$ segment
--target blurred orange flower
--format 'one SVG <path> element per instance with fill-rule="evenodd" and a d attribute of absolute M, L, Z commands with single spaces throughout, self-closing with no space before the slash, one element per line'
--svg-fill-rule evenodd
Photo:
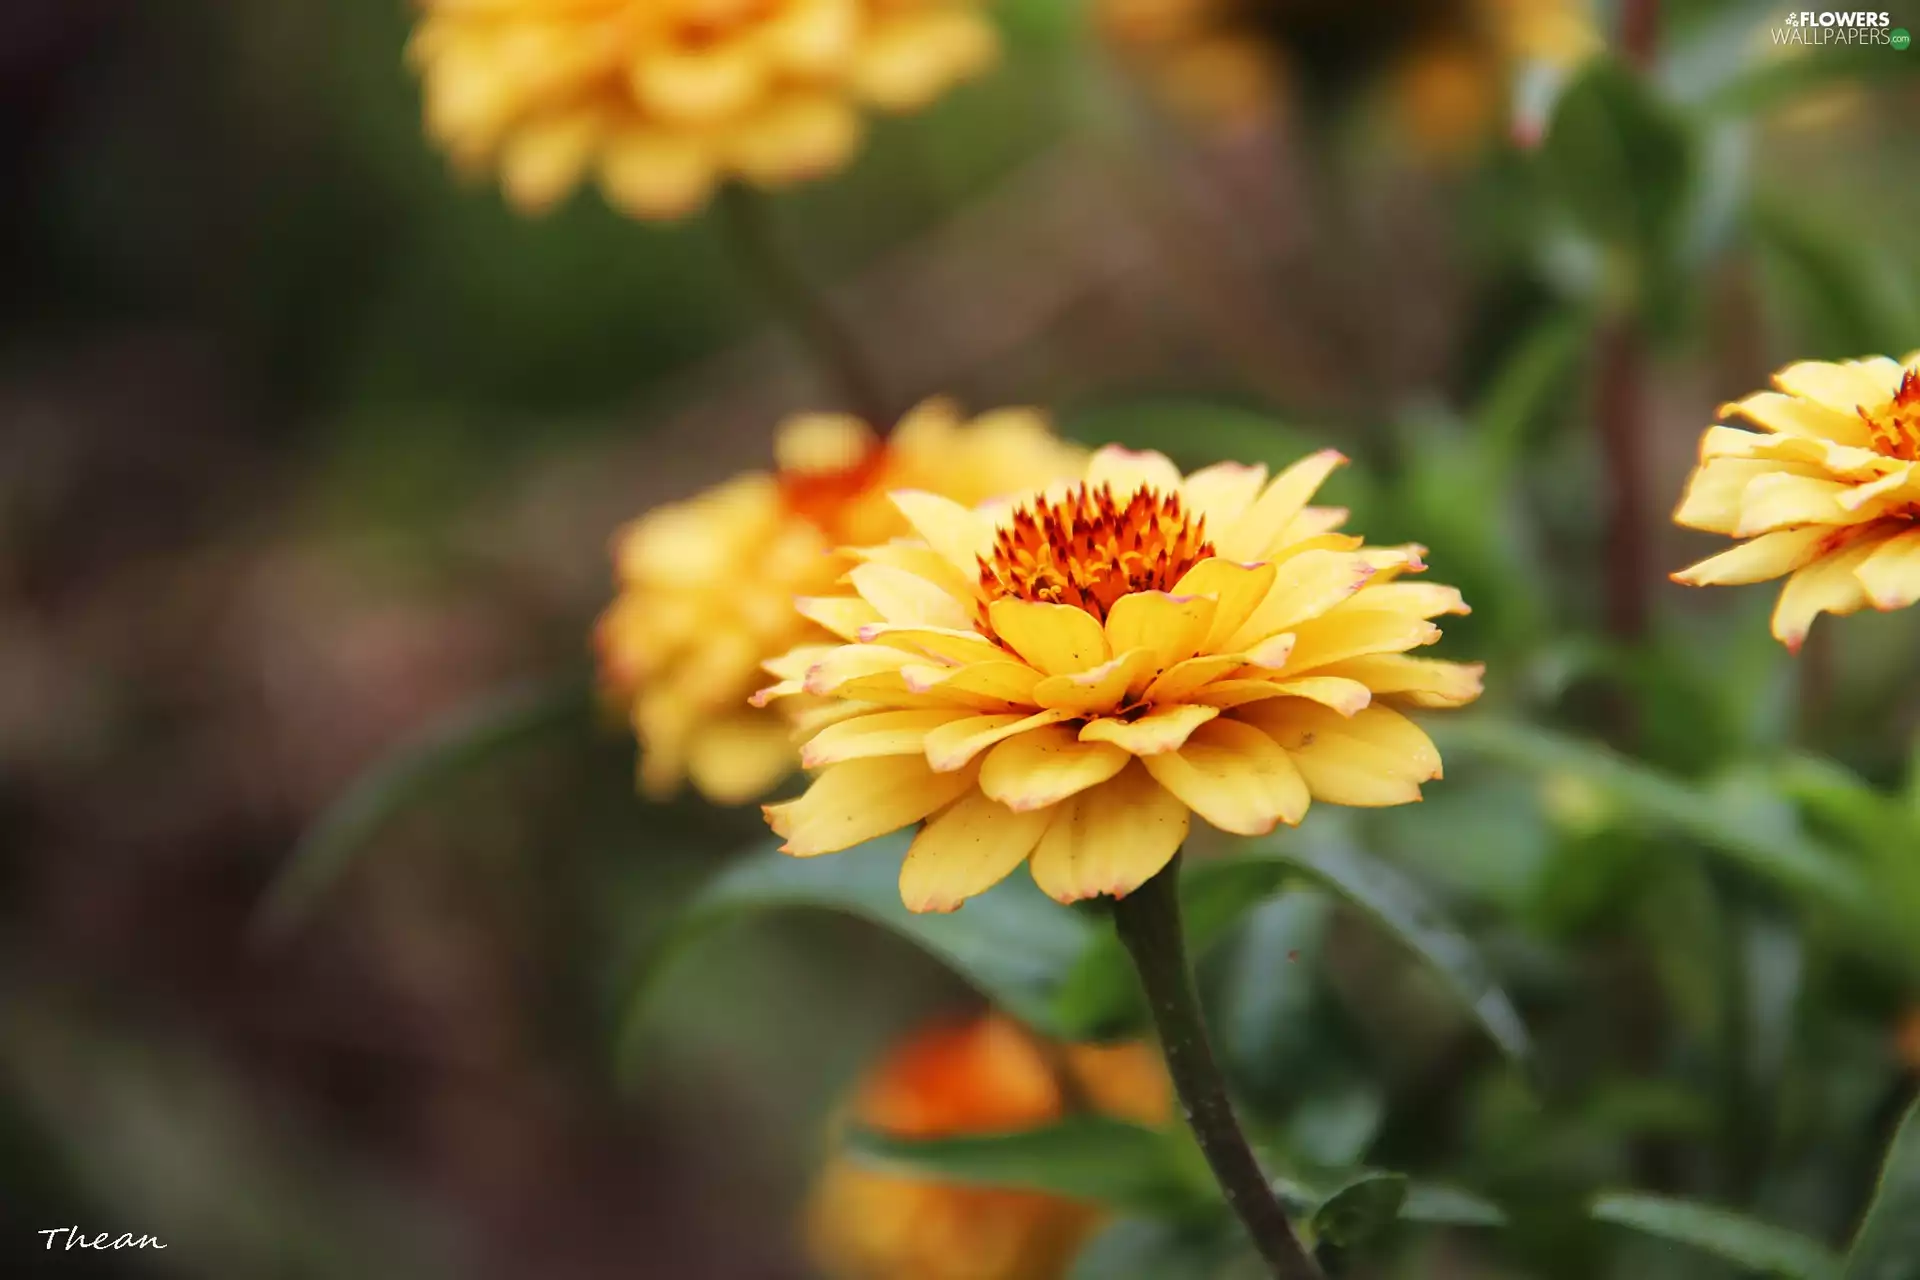
<path fill-rule="evenodd" d="M 885 495 L 892 488 L 926 488 L 974 503 L 1076 471 L 1084 453 L 1054 437 L 1037 411 L 1005 408 L 964 423 L 953 403 L 932 399 L 908 414 L 884 443 L 867 425 L 846 414 L 807 414 L 788 419 L 777 432 L 775 472 L 743 474 L 691 499 L 657 508 L 620 531 L 613 550 L 621 593 L 598 621 L 595 635 L 603 687 L 627 709 L 641 745 L 639 783 L 652 797 L 671 795 L 685 778 L 716 803 L 742 803 L 762 795 L 792 770 L 797 760 L 790 720 L 746 705 L 767 660 L 810 641 L 831 642 L 833 636 L 795 611 L 795 596 L 828 590 L 851 563 L 832 553 L 838 545 L 880 542 L 910 529 Z M 796 714 L 809 731 L 820 725 L 802 704 Z"/>
<path fill-rule="evenodd" d="M 700 209 L 720 181 L 735 177 L 770 188 L 836 171 L 848 162 L 862 135 L 861 105 L 897 112 L 917 109 L 996 61 L 997 33 L 971 0 L 421 0 L 424 10 L 409 47 L 409 60 L 423 78 L 427 132 L 465 170 L 497 169 L 509 200 L 524 211 L 539 212 L 565 198 L 592 169 L 611 203 L 638 219 L 672 219 Z"/>
<path fill-rule="evenodd" d="M 1899 362 L 1883 357 L 1841 363 L 1801 362 L 1783 369 L 1772 379 L 1778 390 L 1759 392 L 1720 408 L 1721 417 L 1739 415 L 1759 431 L 1714 425 L 1702 438 L 1700 458 L 1674 519 L 1679 525 L 1749 540 L 1673 575 L 1674 580 L 1692 586 L 1744 584 L 1787 576 L 1772 619 L 1772 634 L 1797 652 L 1818 613 L 1850 614 L 1866 606 L 1892 611 L 1920 600 L 1920 388 L 1920 351 Z"/>
<path fill-rule="evenodd" d="M 1376 64 L 1383 72 L 1380 89 L 1401 134 L 1427 152 L 1452 153 L 1485 136 L 1498 115 L 1511 73 L 1528 65 L 1570 66 L 1600 47 L 1601 39 L 1586 0 L 1438 0 L 1359 6 L 1340 0 L 1097 0 L 1096 22 L 1123 62 L 1177 113 L 1207 128 L 1234 129 L 1286 114 L 1308 60 Z M 1328 48 L 1345 44 L 1356 52 L 1330 59 Z"/>
<path fill-rule="evenodd" d="M 1153 1127 L 1170 1118 L 1170 1091 L 1158 1059 L 1146 1046 L 1057 1046 L 1046 1044 L 1004 1017 L 989 1015 L 965 1024 L 933 1026 L 897 1046 L 858 1089 L 850 1111 L 854 1122 L 895 1136 L 925 1138 L 1023 1131 L 1056 1121 L 1077 1105 Z M 810 1204 L 808 1231 L 811 1253 L 832 1280 L 1060 1280 L 1100 1217 L 1093 1206 L 1046 1194 L 951 1185 L 871 1170 L 837 1154 L 830 1156 Z"/>

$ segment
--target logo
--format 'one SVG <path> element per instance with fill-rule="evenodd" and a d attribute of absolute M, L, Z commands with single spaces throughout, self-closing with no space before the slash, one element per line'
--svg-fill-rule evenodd
<path fill-rule="evenodd" d="M 1904 28 L 1893 29 L 1891 15 L 1885 11 L 1823 11 L 1802 10 L 1787 12 L 1782 25 L 1771 30 L 1774 45 L 1887 45 L 1899 49 L 1905 49 L 1911 40 Z"/>

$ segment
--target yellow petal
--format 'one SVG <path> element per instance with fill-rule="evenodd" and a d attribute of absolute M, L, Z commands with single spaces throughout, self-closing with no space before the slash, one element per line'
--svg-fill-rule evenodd
<path fill-rule="evenodd" d="M 1089 461 L 1086 480 L 1089 487 L 1110 486 L 1117 501 L 1123 505 L 1138 489 L 1150 489 L 1162 495 L 1177 495 L 1181 489 L 1180 470 L 1164 455 L 1153 451 L 1133 451 L 1117 445 L 1108 445 L 1097 450 Z"/>
<path fill-rule="evenodd" d="M 803 616 L 817 623 L 841 638 L 850 642 L 866 639 L 861 634 L 861 628 L 882 622 L 880 612 L 865 600 L 856 596 L 818 596 L 796 598 L 795 609 Z"/>
<path fill-rule="evenodd" d="M 1031 704 L 1033 692 L 1042 677 L 1031 668 L 1011 660 L 995 660 L 955 668 L 913 665 L 902 668 L 901 674 L 910 690 L 963 705 L 980 705 L 982 700 L 1019 705 Z"/>
<path fill-rule="evenodd" d="M 1038 886 L 1057 901 L 1070 903 L 1102 895 L 1125 896 L 1165 867 L 1184 842 L 1190 825 L 1187 807 L 1157 784 L 1134 762 L 1106 783 L 1063 802 L 1032 854 L 1029 867 Z"/>
<path fill-rule="evenodd" d="M 1277 682 L 1274 687 L 1279 696 L 1303 698 L 1319 704 L 1344 716 L 1353 716 L 1366 708 L 1372 701 L 1372 692 L 1367 685 L 1353 679 L 1323 675 L 1317 675 Z"/>
<path fill-rule="evenodd" d="M 817 78 L 837 71 L 846 65 L 854 48 L 862 11 L 858 0 L 793 0 L 765 18 L 761 42 L 769 59 L 782 70 L 802 77 Z"/>
<path fill-rule="evenodd" d="M 635 100 L 653 117 L 676 124 L 705 124 L 733 117 L 762 95 L 769 68 L 757 52 L 741 41 L 721 41 L 697 48 L 682 46 L 650 46 L 633 65 L 629 78 Z"/>
<path fill-rule="evenodd" d="M 1859 513 L 1873 505 L 1878 500 L 1900 495 L 1911 486 L 1914 475 L 1913 463 L 1899 465 L 1877 479 L 1851 488 L 1841 494 L 1838 499 L 1839 505 L 1846 511 Z"/>
<path fill-rule="evenodd" d="M 1277 571 L 1272 564 L 1242 565 L 1221 557 L 1202 561 L 1184 574 L 1173 590 L 1176 596 L 1206 596 L 1216 600 L 1215 614 L 1200 652 L 1219 652 L 1228 636 L 1237 632 L 1273 587 Z"/>
<path fill-rule="evenodd" d="M 1835 531 L 1829 526 L 1807 526 L 1764 534 L 1671 575 L 1674 581 L 1691 586 L 1734 585 L 1751 583 L 1778 577 L 1796 570 L 1824 552 L 1835 536 Z"/>
<path fill-rule="evenodd" d="M 944 773 L 962 769 L 982 751 L 1008 738 L 1061 722 L 1071 716 L 1065 711 L 1048 710 L 1029 715 L 997 714 L 974 716 L 952 721 L 928 733 L 925 740 L 926 759 L 934 770 Z"/>
<path fill-rule="evenodd" d="M 1077 714 L 1111 711 L 1125 701 L 1129 687 L 1144 685 L 1154 669 L 1154 656 L 1149 650 L 1142 648 L 1129 651 L 1087 671 L 1068 676 L 1054 676 L 1041 680 L 1033 689 L 1032 700 L 1041 707 L 1065 709 Z"/>
<path fill-rule="evenodd" d="M 1382 654 L 1356 658 L 1319 668 L 1320 676 L 1349 678 L 1367 686 L 1375 697 L 1387 696 L 1399 698 L 1412 705 L 1426 707 L 1460 707 L 1476 699 L 1482 692 L 1483 664 L 1417 658 L 1401 654 Z"/>
<path fill-rule="evenodd" d="M 865 99 L 886 110 L 903 111 L 921 108 L 953 84 L 986 70 L 998 56 L 999 44 L 996 30 L 986 18 L 965 5 L 910 10 L 871 24 L 857 48 L 849 77 Z"/>
<path fill-rule="evenodd" d="M 903 902 L 913 912 L 948 912 L 1002 880 L 1028 856 L 1055 816 L 1049 811 L 1018 813 L 978 792 L 969 793 L 927 823 L 915 839 L 901 868 L 900 886 Z"/>
<path fill-rule="evenodd" d="M 924 753 L 927 736 L 932 730 L 968 716 L 966 710 L 954 708 L 923 708 L 882 710 L 843 720 L 831 725 L 812 737 L 801 751 L 801 764 L 809 770 L 854 759 Z"/>
<path fill-rule="evenodd" d="M 1398 613 L 1357 609 L 1344 610 L 1302 623 L 1296 631 L 1296 643 L 1285 670 L 1299 674 L 1344 659 L 1374 653 L 1401 652 L 1439 640 L 1440 630 L 1433 623 Z"/>
<path fill-rule="evenodd" d="M 1177 664 L 1168 670 L 1150 684 L 1144 694 L 1144 700 L 1157 704 L 1179 703 L 1186 700 L 1197 692 L 1246 665 L 1247 654 L 1231 654 L 1199 656 Z"/>
<path fill-rule="evenodd" d="M 852 644 L 834 648 L 818 658 L 807 670 L 805 684 L 807 692 L 819 695 L 833 694 L 852 680 L 880 673 L 895 673 L 912 661 L 912 655 L 887 646 Z"/>
<path fill-rule="evenodd" d="M 969 610 L 958 600 L 935 583 L 903 569 L 882 563 L 868 562 L 857 566 L 847 574 L 847 581 L 890 623 L 964 631 L 970 624 Z"/>
<path fill-rule="evenodd" d="M 511 135 L 500 153 L 500 171 L 504 190 L 515 207 L 526 213 L 542 213 L 572 193 L 583 177 L 606 136 L 607 122 L 599 111 L 576 111 L 522 126 Z"/>
<path fill-rule="evenodd" d="M 1333 470 L 1346 462 L 1345 457 L 1334 450 L 1324 450 L 1297 462 L 1272 480 L 1262 494 L 1232 526 L 1216 532 L 1214 542 L 1221 555 L 1229 559 L 1248 562 L 1264 560 L 1288 526 L 1302 511 Z"/>
<path fill-rule="evenodd" d="M 1834 410 L 1814 401 L 1776 392 L 1760 392 L 1721 407 L 1719 411 L 1721 417 L 1738 415 L 1767 430 L 1787 435 L 1828 440 L 1855 447 L 1870 446 L 1871 436 L 1867 426 L 1855 412 Z"/>
<path fill-rule="evenodd" d="M 1111 656 L 1100 623 L 1084 610 L 1065 605 L 1001 598 L 989 605 L 989 618 L 997 636 L 1031 665 L 1047 675 L 1071 675 L 1101 664 Z"/>
<path fill-rule="evenodd" d="M 1113 604 L 1104 627 L 1110 651 L 1118 655 L 1141 648 L 1150 652 L 1149 672 L 1156 674 L 1196 654 L 1204 643 L 1216 615 L 1217 602 L 1204 596 L 1179 597 L 1168 593 L 1150 591 L 1125 595 Z"/>
<path fill-rule="evenodd" d="M 942 588 L 957 599 L 972 600 L 976 583 L 973 577 L 961 574 L 946 558 L 918 539 L 895 539 L 885 543 L 845 549 L 847 554 L 859 562 L 887 565 L 913 574 Z"/>
<path fill-rule="evenodd" d="M 1204 519 L 1209 532 L 1223 530 L 1239 519 L 1258 496 L 1267 479 L 1267 469 L 1264 464 L 1246 465 L 1234 462 L 1222 462 L 1196 471 L 1181 482 L 1180 492 L 1188 508 Z"/>
<path fill-rule="evenodd" d="M 979 572 L 979 558 L 991 553 L 994 539 L 994 525 L 987 517 L 939 495 L 915 490 L 902 490 L 889 493 L 890 500 L 922 538 L 961 573 L 971 579 Z"/>
<path fill-rule="evenodd" d="M 1381 582 L 1376 578 L 1366 588 L 1353 607 L 1366 610 L 1394 611 L 1421 618 L 1431 618 L 1443 615 L 1467 615 L 1472 612 L 1458 588 L 1438 583 L 1418 582 Z"/>
<path fill-rule="evenodd" d="M 1245 649 L 1262 640 L 1290 629 L 1293 624 L 1322 614 L 1335 605 L 1357 594 L 1377 572 L 1365 553 L 1353 552 L 1311 551 L 1291 559 L 1269 593 L 1236 633 L 1225 639 L 1224 649 Z"/>
<path fill-rule="evenodd" d="M 1909 530 L 1880 543 L 1855 571 L 1875 609 L 1888 610 L 1907 607 L 1920 599 L 1920 530 Z"/>
<path fill-rule="evenodd" d="M 789 92 L 734 123 L 721 140 L 727 161 L 734 170 L 756 184 L 775 187 L 834 171 L 846 163 L 859 143 L 863 128 L 857 111 L 838 95 L 822 92 Z"/>
<path fill-rule="evenodd" d="M 1878 547 L 1876 540 L 1868 540 L 1816 560 L 1797 570 L 1787 580 L 1772 617 L 1772 634 L 1792 651 L 1798 652 L 1815 617 L 1822 612 L 1843 616 L 1856 611 L 1867 603 L 1866 587 L 1855 572 Z"/>
<path fill-rule="evenodd" d="M 601 151 L 600 183 L 610 203 L 630 216 L 643 220 L 674 219 L 690 214 L 706 203 L 718 177 L 717 155 L 702 140 L 682 134 L 648 128 L 632 128 L 619 134 Z"/>
<path fill-rule="evenodd" d="M 1178 752 L 1144 757 L 1141 762 L 1156 781 L 1215 827 L 1237 834 L 1258 835 L 1271 831 L 1279 821 L 1297 825 L 1309 806 L 1309 789 L 1287 754 L 1265 733 L 1238 720 L 1217 719 L 1199 727 Z"/>
<path fill-rule="evenodd" d="M 1751 481 L 1742 495 L 1739 520 L 1734 530 L 1734 537 L 1747 537 L 1792 525 L 1805 524 L 1833 525 L 1851 522 L 1855 516 L 1840 505 L 1839 498 L 1849 487 L 1836 481 L 1776 472 L 1760 476 Z"/>
<path fill-rule="evenodd" d="M 1183 746 L 1195 730 L 1218 715 L 1218 708 L 1195 704 L 1175 704 L 1155 707 L 1145 715 L 1134 720 L 1099 718 L 1089 721 L 1079 732 L 1080 741 L 1113 744 L 1134 756 L 1148 756 L 1176 750 Z"/>
<path fill-rule="evenodd" d="M 1258 704 L 1235 712 L 1263 730 L 1288 751 L 1315 798 L 1337 804 L 1365 807 L 1396 805 L 1420 800 L 1420 784 L 1441 775 L 1441 759 L 1427 735 L 1400 713 L 1377 704 L 1350 718 L 1313 704 L 1290 700 Z"/>
<path fill-rule="evenodd" d="M 1071 726 L 1051 725 L 1013 736 L 993 747 L 981 763 L 980 786 L 983 792 L 1013 810 L 1024 811 L 1049 807 L 1111 778 L 1125 766 L 1129 755 L 1114 745 L 1078 740 Z"/>
<path fill-rule="evenodd" d="M 1888 387 L 1870 371 L 1855 364 L 1808 361 L 1791 365 L 1775 374 L 1773 380 L 1782 391 L 1820 404 L 1843 415 L 1856 415 L 1860 408 L 1874 409 L 1883 406 L 1892 396 L 1894 388 Z"/>
<path fill-rule="evenodd" d="M 787 728 L 778 716 L 743 714 L 726 716 L 698 728 L 687 745 L 686 767 L 689 780 L 709 800 L 722 805 L 742 804 L 761 797 L 794 770 L 795 758 Z"/>
<path fill-rule="evenodd" d="M 851 761 L 828 767 L 817 776 L 806 792 L 794 800 L 762 807 L 770 827 L 785 840 L 782 851 L 801 857 L 838 851 L 917 822 L 975 786 L 973 770 L 938 774 L 921 757 L 894 756 Z"/>
<path fill-rule="evenodd" d="M 961 664 L 1008 661 L 1005 652 L 972 629 L 953 629 L 879 623 L 874 623 L 861 628 L 857 637 L 862 642 L 885 645 L 914 652 L 944 663 Z"/>

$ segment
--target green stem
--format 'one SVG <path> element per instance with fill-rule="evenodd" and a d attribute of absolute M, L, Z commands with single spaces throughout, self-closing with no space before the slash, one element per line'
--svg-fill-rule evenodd
<path fill-rule="evenodd" d="M 745 274 L 753 280 L 849 409 L 885 435 L 894 421 L 887 409 L 888 402 L 858 342 L 779 245 L 766 202 L 752 190 L 732 182 L 720 191 L 717 206 L 727 244 Z"/>
<path fill-rule="evenodd" d="M 1117 931 L 1138 971 L 1174 1087 L 1189 1125 L 1231 1209 L 1243 1223 L 1276 1280 L 1323 1280 L 1321 1271 L 1301 1245 L 1241 1129 L 1210 1046 L 1187 956 L 1178 896 L 1179 855 L 1164 870 L 1134 892 L 1114 902 L 1113 916 Z"/>

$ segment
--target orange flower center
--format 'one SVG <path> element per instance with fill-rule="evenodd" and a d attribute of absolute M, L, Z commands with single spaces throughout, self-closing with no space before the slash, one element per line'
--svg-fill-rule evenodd
<path fill-rule="evenodd" d="M 1908 370 L 1895 397 L 1885 408 L 1870 414 L 1863 408 L 1858 411 L 1869 428 L 1874 449 L 1882 454 L 1907 462 L 1920 460 L 1920 375 Z"/>
<path fill-rule="evenodd" d="M 1083 483 L 1058 500 L 1038 499 L 1021 506 L 998 532 L 993 553 L 979 558 L 982 606 L 1004 597 L 1075 606 L 1104 621 L 1113 605 L 1124 595 L 1148 591 L 1170 591 L 1189 569 L 1215 552 L 1206 538 L 1203 517 L 1186 512 L 1178 495 L 1164 495 L 1141 488 L 1122 506 L 1107 485 L 1093 490 Z"/>

